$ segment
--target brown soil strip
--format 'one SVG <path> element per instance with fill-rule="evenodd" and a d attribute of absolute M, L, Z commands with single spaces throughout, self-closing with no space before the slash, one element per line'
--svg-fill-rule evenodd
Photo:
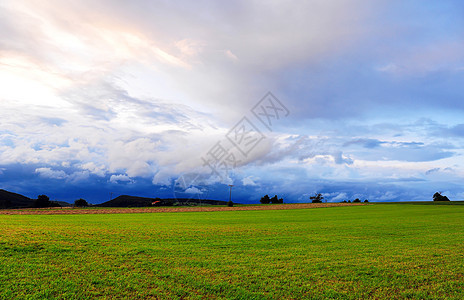
<path fill-rule="evenodd" d="M 329 207 L 352 206 L 367 205 L 362 203 L 324 203 L 320 204 L 306 203 L 301 203 L 299 204 L 284 204 L 241 206 L 229 207 L 219 206 L 210 206 L 176 207 L 129 208 L 49 208 L 39 209 L 35 208 L 25 209 L 6 209 L 0 210 L 0 215 L 52 215 L 75 214 L 115 214 L 138 213 L 156 213 L 179 212 L 199 212 L 222 211 L 237 211 L 260 210 L 274 210 L 297 209 L 322 208 Z"/>

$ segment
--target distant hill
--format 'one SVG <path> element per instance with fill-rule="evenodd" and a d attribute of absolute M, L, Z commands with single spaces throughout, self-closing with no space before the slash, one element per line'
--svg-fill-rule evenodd
<path fill-rule="evenodd" d="M 73 205 L 73 204 L 63 201 L 51 201 L 57 204 L 62 207 L 72 207 Z"/>
<path fill-rule="evenodd" d="M 118 196 L 119 197 L 95 206 L 102 207 L 148 207 L 152 206 L 194 205 L 200 205 L 200 199 L 165 199 L 141 197 L 125 195 Z M 36 199 L 31 199 L 22 195 L 0 189 L 0 209 L 13 208 L 22 208 L 33 207 Z M 201 200 L 201 204 L 218 205 L 226 205 L 227 201 L 213 200 Z M 58 205 L 63 207 L 72 206 L 72 204 L 61 201 L 55 201 Z"/>
<path fill-rule="evenodd" d="M 122 195 L 113 199 L 94 206 L 103 207 L 137 207 L 160 206 L 187 205 L 196 205 L 200 204 L 200 199 L 169 199 L 151 198 L 132 196 L 126 195 Z M 225 205 L 228 203 L 226 201 L 214 200 L 201 200 L 201 204 L 220 205 Z M 155 202 L 155 206 L 151 204 Z"/>
<path fill-rule="evenodd" d="M 34 200 L 19 194 L 0 189 L 0 209 L 9 208 L 17 208 L 32 207 L 34 203 Z"/>
<path fill-rule="evenodd" d="M 156 199 L 140 197 L 124 195 L 122 195 L 103 203 L 95 205 L 95 206 L 104 207 L 126 207 L 130 206 L 135 207 L 142 207 L 151 206 L 152 202 Z"/>
<path fill-rule="evenodd" d="M 29 208 L 34 206 L 36 200 L 27 197 L 19 194 L 0 189 L 0 209 L 19 208 Z M 73 205 L 69 203 L 62 201 L 52 201 L 53 206 L 70 207 Z"/>

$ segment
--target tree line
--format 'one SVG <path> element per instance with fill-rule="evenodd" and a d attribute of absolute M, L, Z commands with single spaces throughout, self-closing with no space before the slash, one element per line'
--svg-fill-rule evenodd
<path fill-rule="evenodd" d="M 49 197 L 45 195 L 39 195 L 35 201 L 33 206 L 36 208 L 57 207 L 61 206 L 58 202 L 50 201 Z M 283 204 L 283 198 L 279 198 L 276 194 L 272 198 L 267 195 L 261 197 L 260 202 L 262 204 Z M 324 198 L 321 193 L 315 193 L 314 195 L 309 197 L 312 203 L 323 203 Z M 86 207 L 91 205 L 85 199 L 80 198 L 80 199 L 74 201 L 73 207 Z M 441 194 L 441 192 L 436 192 L 433 196 L 433 201 L 450 201 L 448 197 Z M 367 203 L 370 202 L 366 199 L 363 201 L 358 198 L 354 200 L 344 200 L 340 202 L 345 203 Z M 226 204 L 231 207 L 235 204 L 231 201 Z"/>
<path fill-rule="evenodd" d="M 36 208 L 56 207 L 61 207 L 61 206 L 58 202 L 54 201 L 50 201 L 49 197 L 45 195 L 39 195 L 35 201 L 33 206 Z M 81 198 L 82 199 L 75 200 L 74 202 L 74 206 L 77 207 L 86 207 L 90 205 L 87 201 Z"/>
<path fill-rule="evenodd" d="M 282 204 L 283 202 L 283 198 L 278 198 L 278 197 L 276 194 L 275 196 L 271 198 L 267 195 L 265 195 L 260 199 L 260 203 L 263 204 Z"/>

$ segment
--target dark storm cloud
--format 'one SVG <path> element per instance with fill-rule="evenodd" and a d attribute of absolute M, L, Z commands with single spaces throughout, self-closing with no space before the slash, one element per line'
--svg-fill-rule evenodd
<path fill-rule="evenodd" d="M 413 162 L 418 162 L 433 161 L 454 156 L 456 153 L 450 149 L 450 145 L 432 144 L 427 144 L 420 142 L 407 142 L 383 141 L 372 139 L 366 140 L 356 140 L 350 141 L 344 144 L 345 147 L 355 146 L 358 145 L 370 150 L 368 151 L 352 151 L 351 153 L 357 157 L 367 160 L 393 160 Z"/>

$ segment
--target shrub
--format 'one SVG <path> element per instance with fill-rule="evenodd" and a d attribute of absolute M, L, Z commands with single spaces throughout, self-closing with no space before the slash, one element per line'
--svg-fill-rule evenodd
<path fill-rule="evenodd" d="M 85 200 L 81 198 L 82 199 L 75 200 L 74 205 L 76 207 L 85 207 L 89 206 L 89 203 Z"/>
<path fill-rule="evenodd" d="M 268 195 L 263 196 L 260 200 L 260 203 L 263 204 L 269 204 L 271 200 L 270 199 Z"/>
<path fill-rule="evenodd" d="M 324 198 L 321 193 L 316 193 L 315 195 L 310 197 L 310 200 L 312 200 L 312 203 L 322 203 L 322 201 Z"/>
<path fill-rule="evenodd" d="M 260 203 L 263 204 L 270 204 L 268 203 L 276 204 L 280 204 L 284 202 L 283 198 L 281 198 L 279 199 L 277 195 L 271 198 L 267 195 L 265 195 L 260 199 Z"/>
<path fill-rule="evenodd" d="M 440 193 L 442 192 L 436 192 L 433 196 L 433 201 L 450 201 L 447 196 L 444 196 Z"/>
<path fill-rule="evenodd" d="M 49 197 L 45 195 L 39 195 L 37 199 L 36 199 L 34 203 L 34 207 L 39 208 L 50 207 L 51 203 Z"/>
<path fill-rule="evenodd" d="M 272 204 L 278 204 L 279 202 L 279 200 L 276 194 L 275 196 L 270 199 L 272 200 L 270 200 Z"/>
<path fill-rule="evenodd" d="M 233 207 L 234 205 L 234 204 L 230 199 L 227 203 L 228 208 L 229 207 Z"/>
<path fill-rule="evenodd" d="M 369 202 L 366 198 L 364 201 L 364 203 L 368 203 Z"/>

